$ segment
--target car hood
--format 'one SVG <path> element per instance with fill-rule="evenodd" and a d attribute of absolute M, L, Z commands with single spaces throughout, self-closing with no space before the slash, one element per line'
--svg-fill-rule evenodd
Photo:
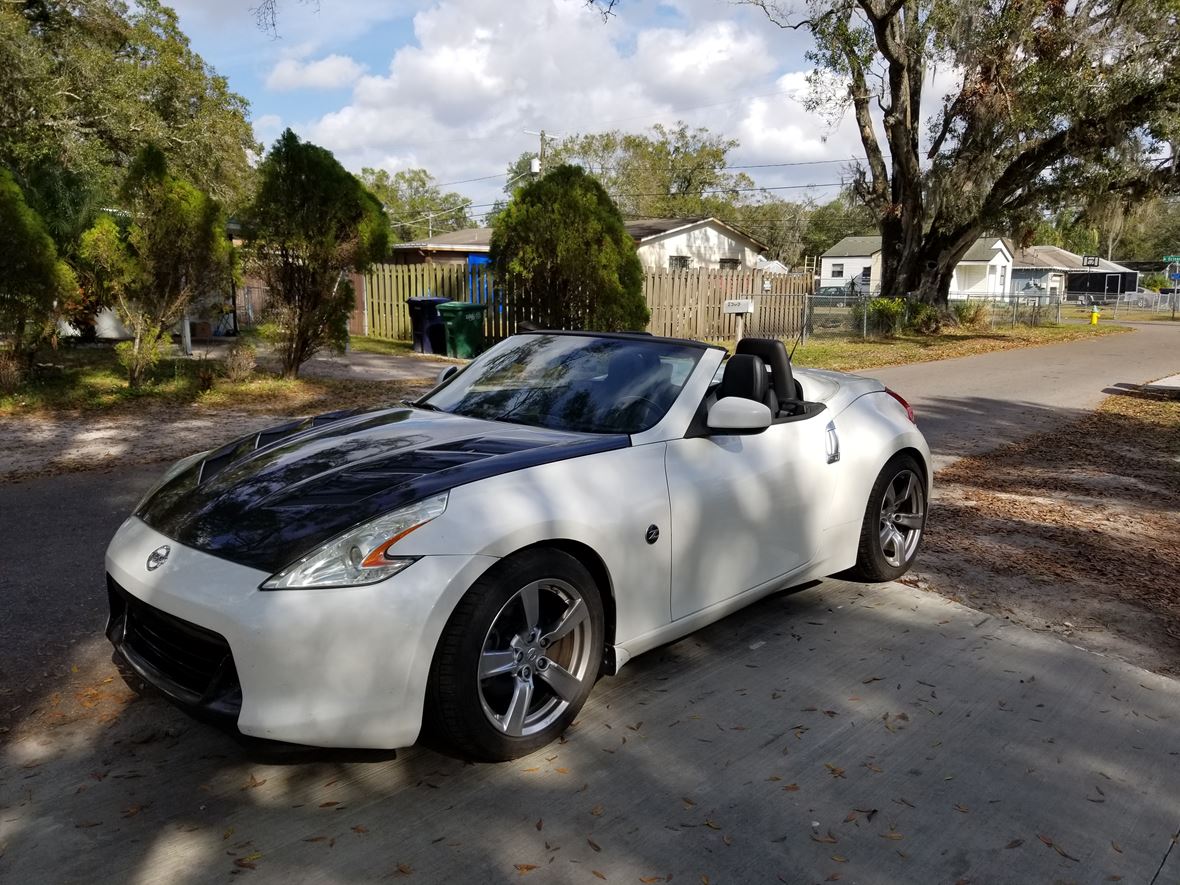
<path fill-rule="evenodd" d="M 629 436 L 570 433 L 474 419 L 413 408 L 396 408 L 362 413 L 334 413 L 281 425 L 243 438 L 205 455 L 160 485 L 137 510 L 136 515 L 154 529 L 186 545 L 241 564 L 274 573 L 341 532 L 406 504 L 483 478 L 629 445 Z"/>

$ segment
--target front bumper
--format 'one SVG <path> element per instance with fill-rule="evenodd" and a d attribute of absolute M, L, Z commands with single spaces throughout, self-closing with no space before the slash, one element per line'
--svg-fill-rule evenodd
<path fill-rule="evenodd" d="M 213 713 L 237 717 L 237 728 L 246 735 L 315 746 L 393 749 L 412 745 L 420 732 L 426 686 L 434 650 L 451 611 L 472 583 L 496 561 L 494 557 L 459 555 L 425 556 L 392 578 L 378 584 L 354 588 L 261 591 L 257 588 L 269 575 L 184 546 L 131 517 L 120 528 L 108 547 L 106 562 L 113 608 L 107 633 L 135 671 L 176 700 Z M 145 567 L 150 554 L 164 544 L 172 548 L 165 563 L 152 572 Z"/>

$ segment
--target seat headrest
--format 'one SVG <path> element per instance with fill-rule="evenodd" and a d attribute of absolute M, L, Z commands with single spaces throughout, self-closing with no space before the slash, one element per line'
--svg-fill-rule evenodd
<path fill-rule="evenodd" d="M 735 354 L 759 356 L 770 369 L 771 375 L 770 382 L 779 400 L 784 402 L 796 400 L 797 396 L 788 353 L 783 342 L 777 339 L 743 338 L 737 343 Z"/>
<path fill-rule="evenodd" d="M 734 396 L 750 399 L 761 403 L 766 401 L 769 385 L 765 365 L 761 358 L 752 355 L 736 354 L 729 358 L 726 364 L 718 392 L 718 398 Z"/>

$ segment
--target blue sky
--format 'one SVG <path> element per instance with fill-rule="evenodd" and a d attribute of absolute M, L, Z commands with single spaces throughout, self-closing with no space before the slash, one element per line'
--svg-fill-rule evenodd
<path fill-rule="evenodd" d="M 860 152 L 850 118 L 807 112 L 806 36 L 774 27 L 758 10 L 717 0 L 622 0 L 617 15 L 605 23 L 580 0 L 436 0 L 430 3 L 407 0 L 281 0 L 277 39 L 257 29 L 248 0 L 181 0 L 174 4 L 195 49 L 250 101 L 258 138 L 268 143 L 286 126 L 333 151 L 349 169 L 426 167 L 441 183 L 497 175 L 524 150 L 535 148 L 538 138 L 525 132 L 542 128 L 560 135 L 617 128 L 636 131 L 682 119 L 739 140 L 742 145 L 730 157 L 734 164 L 808 163 L 748 170 L 761 186 L 829 184 L 839 181 L 843 165 L 837 163 Z M 502 181 L 491 179 L 452 186 L 479 204 L 497 197 Z M 830 198 L 836 187 L 779 191 L 784 196 Z"/>

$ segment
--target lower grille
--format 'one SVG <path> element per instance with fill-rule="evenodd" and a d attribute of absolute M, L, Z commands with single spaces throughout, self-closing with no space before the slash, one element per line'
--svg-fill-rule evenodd
<path fill-rule="evenodd" d="M 241 691 L 231 651 L 227 641 L 219 634 L 169 614 L 138 599 L 125 591 L 109 574 L 107 580 L 110 611 L 107 634 L 124 658 L 139 675 L 176 700 L 218 713 L 236 715 L 241 706 Z"/>

